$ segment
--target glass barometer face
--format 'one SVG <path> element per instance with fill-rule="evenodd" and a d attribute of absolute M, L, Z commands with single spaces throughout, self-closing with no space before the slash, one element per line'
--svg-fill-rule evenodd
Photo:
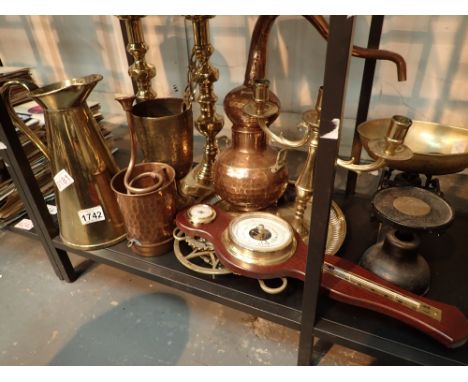
<path fill-rule="evenodd" d="M 210 206 L 206 204 L 198 204 L 191 207 L 187 212 L 187 216 L 190 222 L 195 225 L 206 224 L 210 223 L 215 219 L 216 215 L 216 211 Z"/>
<path fill-rule="evenodd" d="M 229 228 L 229 237 L 233 243 L 242 248 L 256 252 L 276 252 L 286 248 L 292 243 L 294 235 L 291 226 L 284 220 L 272 214 L 258 212 L 260 213 L 248 213 L 240 216 L 231 221 Z"/>

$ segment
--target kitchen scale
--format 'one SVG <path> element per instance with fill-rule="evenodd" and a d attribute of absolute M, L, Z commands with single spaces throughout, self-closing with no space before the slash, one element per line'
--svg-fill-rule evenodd
<path fill-rule="evenodd" d="M 181 233 L 195 240 L 201 240 L 212 248 L 223 267 L 238 275 L 262 280 L 276 278 L 292 277 L 304 281 L 307 255 L 307 247 L 298 233 L 293 230 L 287 221 L 273 214 L 262 212 L 243 213 L 234 217 L 216 206 L 207 204 L 193 206 L 178 213 L 176 217 L 176 224 Z M 415 295 L 396 286 L 359 266 L 337 256 L 325 255 L 323 264 L 321 286 L 332 299 L 388 315 L 424 332 L 448 347 L 458 347 L 465 343 L 468 336 L 468 322 L 464 314 L 455 307 Z"/>
<path fill-rule="evenodd" d="M 383 189 L 377 192 L 373 198 L 372 205 L 376 217 L 383 223 L 392 228 L 386 233 L 384 239 L 373 245 L 365 252 L 360 261 L 360 265 L 386 280 L 416 294 L 424 295 L 429 290 L 430 282 L 430 268 L 425 259 L 419 254 L 420 234 L 424 232 L 439 233 L 449 226 L 454 218 L 454 213 L 450 205 L 441 197 L 435 193 L 419 187 L 392 187 Z"/>

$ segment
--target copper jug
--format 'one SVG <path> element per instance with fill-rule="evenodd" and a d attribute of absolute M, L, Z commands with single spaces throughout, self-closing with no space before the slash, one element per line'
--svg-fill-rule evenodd
<path fill-rule="evenodd" d="M 106 145 L 86 101 L 92 90 L 103 77 L 99 75 L 91 75 L 80 78 L 70 79 L 39 88 L 31 83 L 20 81 L 8 81 L 1 89 L 8 111 L 16 126 L 20 129 L 34 142 L 49 161 L 54 182 L 60 232 L 60 236 L 63 242 L 71 247 L 86 250 L 92 250 L 110 246 L 124 239 L 126 235 L 124 223 L 114 194 L 110 186 L 110 180 L 119 170 Z M 19 85 L 27 89 L 31 98 L 40 104 L 44 111 L 47 140 L 47 146 L 19 119 L 10 103 L 10 88 Z"/>

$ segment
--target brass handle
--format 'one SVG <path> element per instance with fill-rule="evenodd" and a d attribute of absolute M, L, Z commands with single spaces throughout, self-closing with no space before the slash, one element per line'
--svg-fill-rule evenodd
<path fill-rule="evenodd" d="M 258 281 L 261 289 L 265 292 L 269 294 L 278 294 L 282 292 L 286 289 L 288 281 L 287 282 L 287 278 L 281 278 L 282 283 L 279 287 L 275 288 L 269 287 L 267 286 L 264 280 L 260 279 Z"/>
<path fill-rule="evenodd" d="M 408 130 L 412 124 L 412 120 L 404 116 L 394 115 L 390 121 L 390 122 L 385 139 L 377 139 L 369 141 L 369 148 L 378 159 L 372 163 L 363 165 L 354 163 L 354 158 L 348 161 L 343 160 L 338 158 L 336 163 L 341 167 L 358 173 L 374 171 L 386 165 L 386 160 L 401 161 L 412 159 L 413 154 L 412 150 L 407 147 L 404 142 Z"/>
<path fill-rule="evenodd" d="M 3 99 L 9 115 L 12 120 L 17 128 L 18 128 L 34 143 L 47 159 L 50 163 L 51 159 L 50 152 L 37 135 L 19 118 L 14 109 L 11 103 L 10 89 L 14 86 L 21 86 L 30 92 L 39 88 L 33 82 L 25 81 L 13 80 L 5 83 L 0 89 L 0 93 Z"/>
<path fill-rule="evenodd" d="M 339 158 L 337 158 L 336 164 L 341 167 L 355 172 L 359 174 L 363 172 L 369 172 L 377 170 L 385 166 L 386 162 L 385 158 L 379 158 L 373 162 L 368 164 L 354 164 L 354 157 L 347 161 Z"/>
<path fill-rule="evenodd" d="M 301 126 L 307 129 L 303 137 L 297 140 L 290 140 L 284 137 L 282 132 L 278 135 L 274 133 L 270 130 L 266 124 L 265 119 L 261 118 L 258 118 L 257 122 L 264 133 L 272 140 L 280 144 L 289 148 L 297 148 L 305 145 L 309 141 L 311 134 L 311 127 L 309 124 L 301 122 L 298 126 Z"/>
<path fill-rule="evenodd" d="M 297 140 L 290 140 L 284 137 L 282 132 L 278 135 L 272 132 L 268 127 L 266 123 L 266 118 L 278 112 L 278 107 L 268 100 L 269 88 L 269 81 L 265 79 L 261 80 L 256 80 L 254 87 L 254 100 L 244 106 L 243 111 L 250 116 L 256 118 L 258 124 L 262 130 L 271 140 L 289 148 L 295 148 L 303 146 L 309 141 L 311 134 L 311 125 L 302 122 L 298 125 L 306 128 L 306 132 L 302 138 Z"/>

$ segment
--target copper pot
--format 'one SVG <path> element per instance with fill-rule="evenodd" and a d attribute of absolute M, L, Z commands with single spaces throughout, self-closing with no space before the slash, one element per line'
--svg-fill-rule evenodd
<path fill-rule="evenodd" d="M 176 201 L 175 170 L 170 166 L 163 163 L 153 162 L 151 163 L 143 163 L 135 165 L 132 173 L 134 177 L 144 173 L 157 172 L 163 169 L 163 183 L 157 190 L 144 194 L 135 194 L 129 193 L 124 181 L 126 169 L 122 170 L 114 176 L 111 182 L 111 186 L 115 194 L 127 228 L 127 238 L 132 249 L 138 255 L 147 257 L 163 255 L 172 249 L 173 239 L 174 220 L 176 212 Z"/>
<path fill-rule="evenodd" d="M 215 190 L 220 197 L 233 205 L 238 209 L 246 211 L 262 209 L 274 203 L 286 190 L 288 179 L 288 174 L 284 155 L 286 151 L 282 150 L 278 151 L 266 145 L 266 138 L 264 132 L 233 130 L 232 147 L 220 153 L 215 165 Z"/>

